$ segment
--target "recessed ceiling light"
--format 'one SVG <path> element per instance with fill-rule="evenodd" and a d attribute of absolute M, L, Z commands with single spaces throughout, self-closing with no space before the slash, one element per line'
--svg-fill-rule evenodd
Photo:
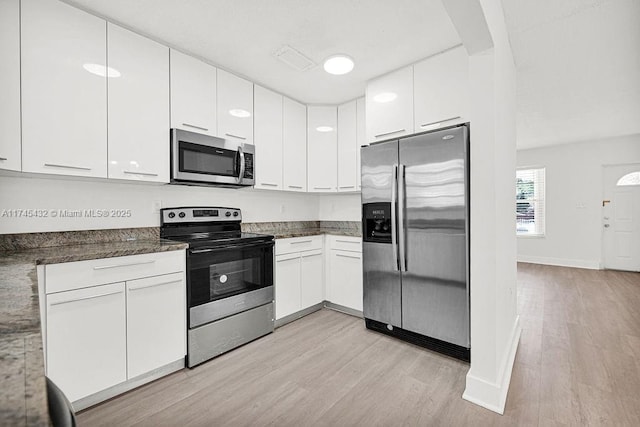
<path fill-rule="evenodd" d="M 333 131 L 333 127 L 327 126 L 319 126 L 315 129 L 319 132 L 329 132 Z"/>
<path fill-rule="evenodd" d="M 98 64 L 91 63 L 83 64 L 83 68 L 87 71 L 93 74 L 103 77 L 116 78 L 121 76 L 121 73 L 117 70 L 113 68 Z"/>
<path fill-rule="evenodd" d="M 354 66 L 354 61 L 347 55 L 340 54 L 338 55 L 334 55 L 326 59 L 324 63 L 324 67 L 325 71 L 331 74 L 337 75 L 341 75 L 346 74 L 353 70 Z"/>
<path fill-rule="evenodd" d="M 241 109 L 231 109 L 230 111 L 229 109 L 229 114 L 235 117 L 242 118 L 246 118 L 251 116 L 251 113 L 245 110 Z"/>
<path fill-rule="evenodd" d="M 397 94 L 393 92 L 383 92 L 378 94 L 373 97 L 374 101 L 380 103 L 385 103 L 390 102 L 396 99 L 397 98 Z"/>

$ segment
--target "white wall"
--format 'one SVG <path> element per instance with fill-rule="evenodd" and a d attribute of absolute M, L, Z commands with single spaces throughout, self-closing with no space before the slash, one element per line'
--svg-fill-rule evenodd
<path fill-rule="evenodd" d="M 471 96 L 471 258 L 470 262 L 471 290 L 471 366 L 466 379 L 464 398 L 499 413 L 503 412 L 520 331 L 516 307 L 516 241 L 514 229 L 515 217 L 514 207 L 516 152 L 515 69 L 500 0 L 444 0 L 443 2 L 469 53 Z"/>
<path fill-rule="evenodd" d="M 640 163 L 640 135 L 631 136 L 517 151 L 517 167 L 541 166 L 546 168 L 546 235 L 541 238 L 519 237 L 517 249 L 519 261 L 587 268 L 601 268 L 602 262 L 601 250 L 602 234 L 603 165 L 630 163 Z"/>
<path fill-rule="evenodd" d="M 361 221 L 361 197 L 359 193 L 357 194 L 348 194 L 326 195 L 321 196 L 319 202 L 319 220 L 326 221 Z"/>
<path fill-rule="evenodd" d="M 159 213 L 153 210 L 154 201 L 160 201 L 163 207 L 204 205 L 209 206 L 238 207 L 242 209 L 244 222 L 318 220 L 320 197 L 316 195 L 246 189 L 225 189 L 221 188 L 108 182 L 20 176 L 0 176 L 0 234 L 34 232 L 58 231 L 159 226 Z M 30 217 L 11 217 L 3 215 L 3 211 L 14 209 L 72 210 L 97 209 L 131 209 L 131 218 L 50 217 L 44 218 Z"/>

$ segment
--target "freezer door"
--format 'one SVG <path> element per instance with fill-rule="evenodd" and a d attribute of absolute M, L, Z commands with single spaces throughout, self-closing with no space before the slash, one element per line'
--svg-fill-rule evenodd
<path fill-rule="evenodd" d="M 399 144 L 400 175 L 399 180 L 399 209 L 403 209 L 399 223 L 401 238 L 400 260 L 402 264 L 402 321 L 404 329 L 469 348 L 468 228 L 468 127 L 463 126 L 402 139 Z"/>
<path fill-rule="evenodd" d="M 363 292 L 364 296 L 363 307 L 364 317 L 395 326 L 401 327 L 401 290 L 400 273 L 398 269 L 397 251 L 394 232 L 394 238 L 386 243 L 369 241 L 365 238 L 363 244 Z M 361 162 L 362 203 L 371 206 L 370 203 L 389 204 L 390 210 L 397 197 L 397 189 L 395 176 L 398 160 L 398 141 L 392 141 L 361 148 Z M 393 215 L 392 227 L 395 227 L 395 209 Z"/>

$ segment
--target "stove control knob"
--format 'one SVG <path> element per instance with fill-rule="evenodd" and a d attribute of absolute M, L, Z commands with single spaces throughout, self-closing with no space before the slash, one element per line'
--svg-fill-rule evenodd
<path fill-rule="evenodd" d="M 185 213 L 184 212 L 180 212 L 179 215 L 180 218 L 184 218 L 185 217 Z"/>
<path fill-rule="evenodd" d="M 231 212 L 229 211 L 228 210 L 225 214 L 225 216 L 230 217 L 231 216 Z"/>
<path fill-rule="evenodd" d="M 233 214 L 234 217 L 237 217 L 239 214 L 236 210 Z"/>
<path fill-rule="evenodd" d="M 168 212 L 168 216 L 169 218 L 173 218 L 175 217 L 175 213 L 174 212 L 170 212 L 169 214 Z"/>

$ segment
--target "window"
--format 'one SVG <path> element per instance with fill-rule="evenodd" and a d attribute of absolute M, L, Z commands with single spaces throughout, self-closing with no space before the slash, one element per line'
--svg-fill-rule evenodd
<path fill-rule="evenodd" d="M 640 185 L 640 171 L 636 171 L 638 172 L 633 172 L 626 175 L 619 179 L 617 183 L 617 186 L 636 186 Z"/>
<path fill-rule="evenodd" d="M 516 171 L 516 231 L 518 236 L 544 236 L 545 232 L 545 168 L 536 168 L 534 169 L 520 169 Z"/>

